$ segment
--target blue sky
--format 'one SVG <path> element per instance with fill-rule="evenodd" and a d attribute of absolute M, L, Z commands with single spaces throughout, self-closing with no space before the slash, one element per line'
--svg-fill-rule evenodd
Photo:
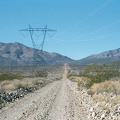
<path fill-rule="evenodd" d="M 0 42 L 8 43 L 12 42 L 19 42 L 28 46 L 32 48 L 32 43 L 29 35 L 26 31 L 21 33 L 17 30 L 28 28 L 29 23 L 33 27 L 43 27 L 48 24 L 48 28 L 57 30 L 56 34 L 50 33 L 47 35 L 44 47 L 44 50 L 50 52 L 56 52 L 69 57 L 73 59 L 79 59 L 83 58 L 92 54 L 96 54 L 104 51 L 113 49 L 120 48 L 120 0 L 0 0 Z M 42 40 L 42 33 L 40 37 L 35 36 L 41 34 L 37 32 L 34 36 L 34 40 L 38 46 Z M 53 37 L 49 37 L 49 35 L 54 35 Z M 23 33 L 26 37 L 22 36 Z"/>

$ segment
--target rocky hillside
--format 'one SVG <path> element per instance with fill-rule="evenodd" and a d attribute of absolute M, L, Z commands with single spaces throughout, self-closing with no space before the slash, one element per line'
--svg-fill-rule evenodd
<path fill-rule="evenodd" d="M 34 49 L 26 46 L 22 44 L 15 42 L 17 43 L 0 43 L 0 65 L 3 64 L 4 61 L 4 64 L 9 64 L 14 61 L 17 61 L 18 64 L 23 64 L 27 62 L 32 63 L 33 63 L 34 55 Z M 59 54 L 55 53 L 51 53 L 43 51 L 41 51 L 37 49 L 36 50 L 35 54 L 36 58 L 35 59 L 41 63 L 45 62 L 43 63 L 48 64 L 62 64 L 66 62 L 68 63 L 72 63 L 73 61 L 73 60 L 65 56 L 63 56 Z"/>
<path fill-rule="evenodd" d="M 120 48 L 118 48 L 118 49 L 106 51 L 107 52 L 103 52 L 99 54 L 95 54 L 87 57 L 78 61 L 79 64 L 90 64 L 97 63 L 95 64 L 107 63 L 111 63 L 115 61 L 120 60 Z"/>

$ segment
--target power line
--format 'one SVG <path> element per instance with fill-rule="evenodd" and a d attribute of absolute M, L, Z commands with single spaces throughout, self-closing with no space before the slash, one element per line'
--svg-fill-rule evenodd
<path fill-rule="evenodd" d="M 71 40 L 77 40 L 77 39 L 80 39 L 81 37 L 87 36 L 95 33 L 105 29 L 117 23 L 120 22 L 120 19 L 111 23 L 111 24 L 105 26 L 98 29 L 94 31 L 85 34 L 78 37 L 71 38 Z M 119 32 L 118 33 L 114 33 L 114 34 L 107 35 L 102 37 L 99 37 L 94 39 L 100 39 L 101 38 L 112 36 L 115 34 L 115 35 L 118 34 Z M 60 41 L 58 41 L 56 40 L 56 42 L 65 42 L 65 41 L 62 41 L 60 40 Z M 91 40 L 91 39 L 88 39 L 84 41 L 88 41 Z M 73 41 L 73 42 L 76 42 L 76 41 Z M 78 41 L 78 42 L 81 42 L 81 41 Z M 93 39 L 92 39 L 93 40 Z M 69 41 L 70 42 L 70 41 Z"/>
<path fill-rule="evenodd" d="M 74 24 L 72 26 L 69 27 L 60 34 L 58 35 L 59 36 L 65 33 L 66 31 L 73 29 L 74 26 L 78 26 L 84 22 L 89 18 L 105 7 L 113 0 L 108 0 L 98 7 L 99 7 L 94 10 L 94 11 L 92 11 L 90 14 L 87 15 L 86 17 L 82 19 L 79 22 L 77 22 L 77 24 Z M 76 23 L 76 22 L 75 23 Z"/>
<path fill-rule="evenodd" d="M 76 42 L 83 42 L 92 41 L 104 38 L 114 36 L 120 34 L 120 32 L 115 33 L 102 36 L 95 38 L 88 39 L 84 40 L 70 41 L 60 40 L 62 41 L 58 41 L 56 40 L 51 42 L 70 42 L 68 43 L 73 42 L 73 43 Z M 53 38 L 53 40 L 54 40 L 54 39 Z"/>
<path fill-rule="evenodd" d="M 98 29 L 94 31 L 80 36 L 75 38 L 71 38 L 75 40 L 76 39 L 78 39 L 82 37 L 87 36 L 100 31 L 109 27 L 119 22 L 120 22 L 120 20 L 118 20 L 110 24 Z"/>

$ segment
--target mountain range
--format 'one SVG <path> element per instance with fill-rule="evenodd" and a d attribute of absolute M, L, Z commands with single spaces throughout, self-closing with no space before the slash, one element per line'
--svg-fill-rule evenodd
<path fill-rule="evenodd" d="M 110 64 L 116 61 L 120 60 L 120 48 L 116 49 L 103 52 L 99 54 L 94 54 L 82 59 L 77 62 L 80 64 L 93 64 L 93 63 L 97 64 L 101 64 L 105 63 Z"/>
<path fill-rule="evenodd" d="M 9 63 L 17 61 L 17 63 L 22 64 L 26 63 L 27 61 L 30 65 L 31 64 L 33 63 L 33 59 L 35 59 L 34 61 L 40 62 L 38 63 L 51 64 L 56 64 L 71 63 L 75 61 L 65 56 L 61 55 L 57 53 L 51 53 L 43 51 L 36 49 L 35 50 L 32 48 L 26 46 L 20 43 L 16 42 L 17 43 L 0 43 L 0 62 L 2 65 L 4 60 L 4 64 L 11 64 Z"/>
<path fill-rule="evenodd" d="M 103 52 L 99 54 L 95 54 L 79 60 L 74 60 L 66 56 L 61 55 L 57 53 L 52 53 L 43 51 L 36 49 L 31 48 L 24 45 L 20 43 L 17 42 L 13 43 L 0 43 L 0 65 L 4 64 L 8 65 L 15 61 L 16 61 L 20 64 L 25 64 L 26 62 L 32 65 L 33 61 L 36 61 L 40 63 L 49 64 L 47 65 L 54 64 L 62 64 L 66 63 L 73 64 L 90 64 L 97 63 L 95 64 L 107 63 L 111 63 L 115 61 L 120 60 L 120 48 L 114 50 L 110 50 L 105 52 Z"/>

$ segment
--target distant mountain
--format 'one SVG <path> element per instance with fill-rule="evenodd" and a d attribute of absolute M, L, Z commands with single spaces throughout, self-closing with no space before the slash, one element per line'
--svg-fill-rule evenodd
<path fill-rule="evenodd" d="M 41 51 L 37 49 L 35 51 L 35 56 L 37 57 L 34 57 L 34 49 L 26 46 L 20 43 L 16 42 L 17 43 L 0 43 L 0 66 L 3 65 L 10 65 L 15 63 L 16 61 L 18 65 L 19 64 L 33 64 L 33 59 L 37 59 L 35 60 L 40 64 L 52 65 L 53 64 L 62 64 L 66 63 L 73 64 L 91 64 L 95 63 L 98 64 L 107 63 L 111 63 L 115 61 L 120 60 L 120 48 L 113 50 L 111 50 L 97 54 L 92 55 L 85 58 L 77 61 L 75 60 L 73 60 L 65 56 L 61 55 L 57 53 L 51 53 L 43 51 Z"/>
<path fill-rule="evenodd" d="M 23 64 L 27 62 L 30 64 L 34 63 L 33 62 L 33 59 L 36 59 L 36 61 L 39 61 L 40 65 L 41 63 L 48 64 L 62 64 L 66 62 L 67 63 L 71 63 L 75 61 L 65 56 L 55 53 L 51 53 L 43 51 L 41 51 L 37 49 L 35 50 L 35 54 L 36 58 L 34 56 L 34 49 L 26 46 L 17 42 L 15 43 L 0 43 L 0 64 L 11 64 L 11 62 L 17 61 L 18 64 Z"/>
<path fill-rule="evenodd" d="M 97 63 L 95 64 L 109 63 L 116 62 L 114 61 L 120 60 L 120 48 L 118 48 L 118 49 L 106 51 L 107 52 L 103 52 L 99 54 L 95 54 L 82 59 L 77 62 L 80 64 L 90 64 Z"/>

